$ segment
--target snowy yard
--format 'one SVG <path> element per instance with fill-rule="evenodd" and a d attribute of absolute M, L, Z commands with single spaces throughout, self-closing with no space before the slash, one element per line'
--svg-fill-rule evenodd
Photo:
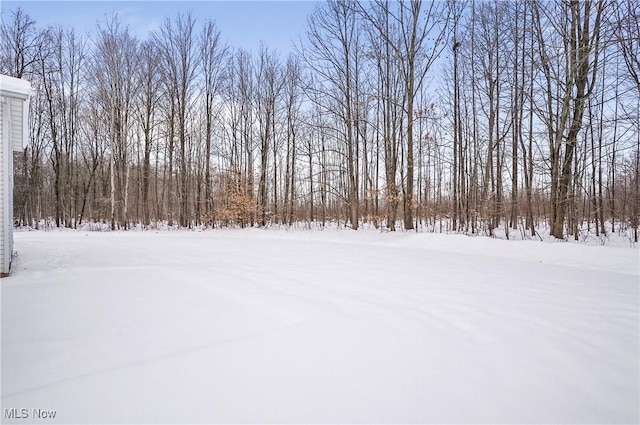
<path fill-rule="evenodd" d="M 562 243 L 521 242 L 448 235 L 337 231 L 220 230 L 201 232 L 18 232 L 15 237 L 18 254 L 12 277 L 0 281 L 2 304 L 2 406 L 4 423 L 362 423 L 636 423 L 640 420 L 639 361 L 639 253 L 637 248 L 596 247 Z M 55 419 L 36 419 L 34 410 L 55 411 Z M 6 418 L 11 408 L 19 416 L 24 407 L 28 419 Z"/>

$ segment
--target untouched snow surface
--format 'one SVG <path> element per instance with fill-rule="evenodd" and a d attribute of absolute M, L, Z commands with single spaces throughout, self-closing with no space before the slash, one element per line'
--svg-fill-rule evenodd
<path fill-rule="evenodd" d="M 515 242 L 447 235 L 337 231 L 218 230 L 203 232 L 25 232 L 15 234 L 17 256 L 13 276 L 0 281 L 2 304 L 2 409 L 4 423 L 237 423 L 639 423 L 639 257 L 637 249 L 583 246 L 563 243 Z M 27 419 L 7 419 L 7 408 L 27 409 Z M 33 408 L 56 412 L 54 419 L 33 419 Z"/>

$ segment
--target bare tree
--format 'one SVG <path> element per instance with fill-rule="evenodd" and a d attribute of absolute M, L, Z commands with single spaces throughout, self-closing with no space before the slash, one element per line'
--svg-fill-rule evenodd
<path fill-rule="evenodd" d="M 400 63 L 403 59 L 396 54 L 393 46 L 399 43 L 399 31 L 397 23 L 393 22 L 392 13 L 389 2 L 381 2 L 376 4 L 372 10 L 360 9 L 366 18 L 369 40 L 369 58 L 374 60 L 377 71 L 376 103 L 377 107 L 377 133 L 381 135 L 383 144 L 386 191 L 385 197 L 387 208 L 387 226 L 391 232 L 396 230 L 396 219 L 400 197 L 397 179 L 399 160 L 401 136 L 400 132 L 405 98 L 400 71 Z"/>
<path fill-rule="evenodd" d="M 284 203 L 284 213 L 283 222 L 292 226 L 294 217 L 294 208 L 296 197 L 296 178 L 298 131 L 300 124 L 301 97 L 302 71 L 300 63 L 294 55 L 290 55 L 287 59 L 286 65 L 284 90 L 285 94 L 286 124 L 286 161 Z"/>
<path fill-rule="evenodd" d="M 22 8 L 17 8 L 9 13 L 2 21 L 0 28 L 0 45 L 2 54 L 0 54 L 0 72 L 18 78 L 23 78 L 30 73 L 36 72 L 36 64 L 39 60 L 42 48 L 42 44 L 45 42 L 46 32 L 37 30 L 36 23 Z"/>
<path fill-rule="evenodd" d="M 198 54 L 196 44 L 195 19 L 189 12 L 185 15 L 179 14 L 175 20 L 165 19 L 160 29 L 152 35 L 160 51 L 163 62 L 164 72 L 168 84 L 171 101 L 175 103 L 175 112 L 177 120 L 177 135 L 179 143 L 180 187 L 179 193 L 180 197 L 180 225 L 185 228 L 191 224 L 188 205 L 189 191 L 189 173 L 187 153 L 188 134 L 187 123 L 189 110 L 193 99 L 196 73 L 198 69 Z"/>
<path fill-rule="evenodd" d="M 637 93 L 637 99 L 640 99 L 640 59 L 639 55 L 640 47 L 640 12 L 635 2 L 631 0 L 626 0 L 618 5 L 616 12 L 616 21 L 618 25 L 615 29 L 617 44 L 625 63 L 631 83 L 635 86 Z M 632 201 L 631 225 L 634 230 L 634 241 L 638 243 L 638 236 L 640 224 L 640 112 L 638 112 L 638 102 L 635 103 L 636 115 L 631 117 L 635 122 L 637 138 L 635 149 L 635 177 L 632 183 L 633 192 Z"/>
<path fill-rule="evenodd" d="M 568 205 L 571 201 L 568 197 L 573 171 L 574 154 L 578 135 L 582 127 L 586 99 L 592 94 L 598 62 L 600 46 L 600 31 L 602 16 L 604 12 L 604 1 L 572 1 L 555 6 L 560 8 L 558 12 L 542 8 L 538 3 L 534 8 L 537 25 L 537 36 L 542 67 L 545 77 L 547 94 L 545 122 L 547 126 L 550 150 L 551 186 L 551 234 L 558 239 L 564 238 L 564 224 Z M 543 14 L 561 38 L 565 51 L 560 75 L 554 75 L 552 69 L 554 65 L 547 44 L 547 35 L 543 29 L 541 17 Z M 554 81 L 559 92 L 560 107 L 556 110 L 553 87 Z M 564 145 L 564 159 L 562 150 Z"/>
<path fill-rule="evenodd" d="M 416 95 L 423 85 L 427 74 L 446 46 L 448 15 L 449 10 L 444 2 L 411 0 L 403 2 L 397 2 L 395 10 L 391 9 L 389 3 L 378 3 L 391 22 L 398 30 L 399 38 L 390 38 L 389 23 L 376 19 L 361 5 L 359 9 L 369 21 L 378 28 L 378 32 L 385 40 L 393 51 L 393 55 L 399 58 L 400 71 L 403 77 L 405 96 L 406 130 L 406 188 L 404 200 L 404 225 L 406 229 L 414 229 L 413 215 L 414 181 L 414 133 L 413 126 L 415 118 L 414 112 Z"/>
<path fill-rule="evenodd" d="M 345 153 L 344 160 L 346 175 L 345 187 L 349 221 L 352 229 L 357 230 L 359 225 L 359 206 L 357 176 L 358 168 L 355 122 L 356 116 L 355 110 L 356 106 L 355 81 L 357 77 L 354 66 L 357 61 L 355 46 L 360 43 L 355 11 L 347 1 L 339 0 L 331 0 L 320 5 L 309 19 L 309 25 L 307 31 L 308 46 L 299 46 L 299 52 L 304 62 L 318 79 L 317 86 L 323 93 L 321 97 L 325 107 L 341 124 L 336 129 L 344 142 Z"/>
<path fill-rule="evenodd" d="M 209 20 L 204 23 L 200 38 L 200 47 L 201 51 L 200 56 L 202 64 L 203 96 L 205 119 L 204 127 L 205 149 L 205 214 L 211 214 L 213 208 L 212 195 L 211 158 L 212 150 L 213 126 L 214 115 L 216 111 L 216 107 L 217 97 L 220 96 L 225 77 L 225 73 L 223 65 L 227 60 L 228 48 L 221 40 L 220 30 L 213 21 Z"/>
<path fill-rule="evenodd" d="M 282 72 L 276 54 L 261 46 L 259 53 L 256 72 L 257 90 L 256 102 L 259 137 L 260 143 L 260 160 L 259 199 L 261 220 L 260 224 L 265 227 L 269 211 L 267 183 L 270 152 L 272 146 L 274 162 L 277 154 L 275 147 L 276 131 L 275 125 L 276 105 L 279 99 L 282 87 Z M 274 210 L 272 214 L 277 215 L 277 171 L 274 165 L 273 171 L 275 180 L 273 185 L 274 195 Z"/>
<path fill-rule="evenodd" d="M 150 41 L 146 41 L 141 44 L 138 54 L 137 81 L 137 118 L 142 130 L 144 139 L 142 173 L 142 207 L 143 223 L 149 226 L 151 208 L 149 202 L 149 194 L 151 167 L 151 154 L 157 133 L 156 128 L 158 124 L 157 109 L 161 94 L 160 67 L 157 58 L 159 53 L 156 45 Z"/>
<path fill-rule="evenodd" d="M 131 124 L 132 104 L 134 97 L 134 62 L 139 42 L 129 33 L 128 28 L 123 28 L 118 18 L 114 16 L 98 27 L 98 37 L 96 43 L 96 52 L 93 58 L 91 73 L 94 79 L 94 86 L 97 91 L 96 97 L 101 102 L 104 113 L 103 117 L 108 120 L 110 147 L 110 192 L 111 212 L 110 216 L 111 228 L 121 227 L 128 228 L 128 190 L 130 166 L 130 144 L 129 133 Z"/>
<path fill-rule="evenodd" d="M 169 18 L 141 44 L 115 17 L 107 18 L 87 40 L 68 28 L 41 28 L 20 9 L 6 14 L 0 29 L 0 72 L 30 79 L 34 88 L 28 148 L 16 163 L 16 217 L 25 224 L 53 218 L 58 226 L 75 226 L 88 220 L 109 220 L 113 229 L 168 220 L 170 225 L 264 225 L 271 220 L 291 224 L 303 218 L 323 225 L 332 220 L 356 229 L 367 220 L 377 226 L 386 218 L 387 228 L 394 231 L 402 216 L 405 229 L 428 226 L 433 231 L 494 232 L 502 225 L 507 238 L 517 227 L 534 237 L 547 219 L 554 237 L 577 236 L 583 229 L 601 234 L 607 229 L 637 232 L 640 206 L 640 155 L 638 9 L 632 0 L 610 3 L 604 0 L 529 2 L 471 0 L 458 2 L 376 0 L 371 3 L 333 0 L 320 4 L 309 20 L 307 38 L 285 62 L 264 45 L 260 51 L 228 50 L 212 20 L 197 28 L 191 14 Z M 449 47 L 441 81 L 433 69 L 437 59 Z M 440 89 L 428 84 L 433 77 Z"/>

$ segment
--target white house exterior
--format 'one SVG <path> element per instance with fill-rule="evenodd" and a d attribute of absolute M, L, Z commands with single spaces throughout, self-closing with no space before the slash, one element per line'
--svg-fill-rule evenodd
<path fill-rule="evenodd" d="M 28 81 L 23 80 L 3 75 L 0 75 L 0 136 L 1 140 L 0 147 L 0 278 L 8 275 L 11 263 L 13 248 L 13 151 L 22 151 L 27 144 L 28 126 L 29 97 L 31 86 Z"/>

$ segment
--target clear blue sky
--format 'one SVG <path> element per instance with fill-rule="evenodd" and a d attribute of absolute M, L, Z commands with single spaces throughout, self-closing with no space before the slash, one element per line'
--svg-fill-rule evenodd
<path fill-rule="evenodd" d="M 208 18 L 214 19 L 221 31 L 222 37 L 232 46 L 256 50 L 262 40 L 267 47 L 286 55 L 292 50 L 292 42 L 303 36 L 306 26 L 306 18 L 313 10 L 318 2 L 308 0 L 290 1 L 56 1 L 12 1 L 0 0 L 0 6 L 3 18 L 12 10 L 20 7 L 42 26 L 59 24 L 63 26 L 73 26 L 82 33 L 94 33 L 97 21 L 102 20 L 113 13 L 117 13 L 123 23 L 128 25 L 131 32 L 140 38 L 145 39 L 150 31 L 158 28 L 165 17 L 175 17 L 180 12 L 192 11 L 194 16 L 201 22 Z"/>

